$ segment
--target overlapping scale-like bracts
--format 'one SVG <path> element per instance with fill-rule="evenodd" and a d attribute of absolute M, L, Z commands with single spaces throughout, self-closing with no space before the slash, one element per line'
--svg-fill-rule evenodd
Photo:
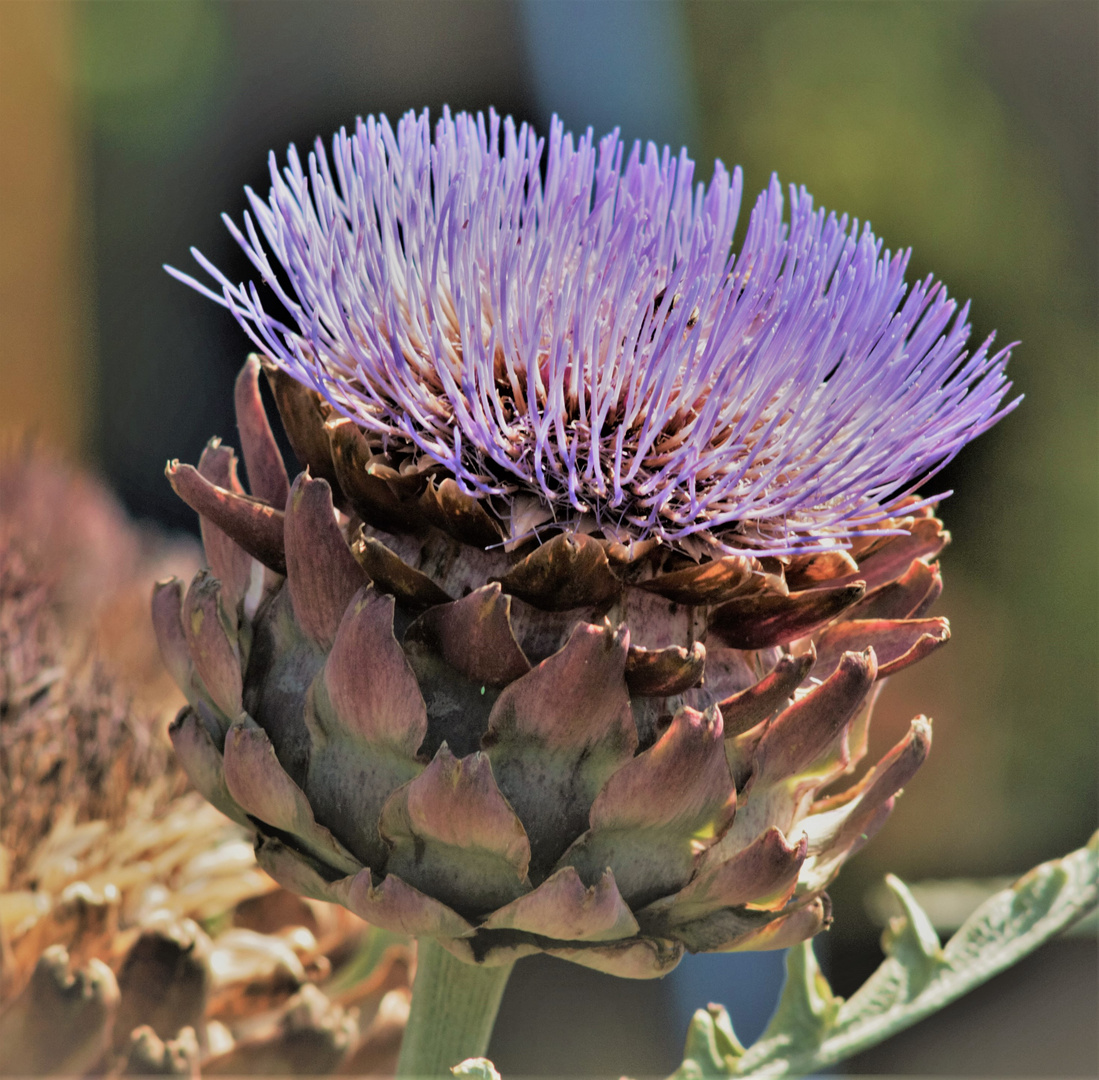
<path fill-rule="evenodd" d="M 949 637 L 947 620 L 926 614 L 942 588 L 936 557 L 949 538 L 927 507 L 888 522 L 900 534 L 858 536 L 849 550 L 786 558 L 713 557 L 657 543 L 569 531 L 515 547 L 509 529 L 434 464 L 394 463 L 374 438 L 332 411 L 322 397 L 271 365 L 266 374 L 302 471 L 290 484 L 261 404 L 259 359 L 252 357 L 237 380 L 236 406 L 250 494 L 240 484 L 235 453 L 214 439 L 195 468 L 172 462 L 167 474 L 177 493 L 200 514 L 209 567 L 185 588 L 177 579 L 158 585 L 152 604 L 161 650 L 190 702 L 171 729 L 178 755 L 198 789 L 227 815 L 255 829 L 259 862 L 281 884 L 307 896 L 339 902 L 378 926 L 437 940 L 470 963 L 500 964 L 539 950 L 627 977 L 666 973 L 684 952 L 779 948 L 811 936 L 829 923 L 826 887 L 840 867 L 886 820 L 897 794 L 927 756 L 930 723 L 918 717 L 905 739 L 846 791 L 830 793 L 865 758 L 870 713 L 881 679 L 940 647 Z"/>

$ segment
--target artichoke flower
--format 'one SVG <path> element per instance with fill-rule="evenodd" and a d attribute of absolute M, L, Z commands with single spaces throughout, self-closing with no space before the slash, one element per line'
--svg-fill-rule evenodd
<path fill-rule="evenodd" d="M 444 113 L 433 133 L 426 115 L 367 122 L 281 170 L 272 156 L 270 200 L 252 194 L 243 229 L 225 220 L 289 320 L 268 313 L 257 285 L 235 285 L 196 252 L 219 290 L 172 272 L 231 310 L 258 348 L 236 381 L 237 421 L 250 494 L 241 485 L 235 451 L 212 439 L 197 466 L 169 463 L 172 487 L 199 514 L 209 569 L 158 585 L 152 605 L 161 652 L 189 701 L 170 730 L 181 764 L 210 803 L 255 832 L 258 863 L 287 889 L 344 905 L 375 925 L 437 942 L 468 964 L 503 966 L 538 950 L 627 978 L 659 977 L 689 952 L 784 948 L 829 925 L 828 882 L 883 823 L 931 744 L 926 718 L 851 787 L 833 790 L 865 757 L 871 708 L 882 680 L 947 642 L 947 620 L 926 614 L 942 589 L 936 557 L 950 538 L 915 487 L 1005 412 L 1007 350 L 966 352 L 968 318 L 933 280 L 906 285 L 907 254 L 889 254 L 867 228 L 815 209 L 805 190 L 791 190 L 789 223 L 777 179 L 759 196 L 739 252 L 731 250 L 743 181 L 717 164 L 711 184 L 694 186 L 690 159 L 552 129 L 547 142 L 508 120 Z M 290 481 L 260 398 L 263 370 L 301 471 Z"/>

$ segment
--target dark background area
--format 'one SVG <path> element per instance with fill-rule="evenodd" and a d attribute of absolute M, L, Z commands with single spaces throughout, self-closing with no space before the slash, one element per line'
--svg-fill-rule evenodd
<path fill-rule="evenodd" d="M 745 167 L 745 213 L 771 173 L 808 187 L 819 204 L 869 220 L 890 248 L 913 246 L 910 280 L 934 271 L 960 299 L 972 296 L 976 339 L 998 327 L 1003 341 L 1022 340 L 1010 367 L 1024 406 L 964 453 L 935 483 L 957 492 L 941 509 L 956 540 L 943 558 L 952 645 L 892 681 L 879 708 L 872 751 L 892 746 L 917 711 L 935 718 L 935 750 L 885 830 L 835 886 L 836 925 L 820 949 L 839 993 L 850 993 L 878 961 L 877 933 L 862 900 L 887 869 L 909 879 L 1011 874 L 1080 845 L 1096 826 L 1099 599 L 1095 538 L 1099 531 L 1096 242 L 1099 8 L 1089 1 L 937 3 L 682 3 L 569 0 L 368 2 L 364 0 L 177 0 L 48 4 L 11 0 L 0 6 L 0 143 L 4 148 L 2 214 L 3 430 L 29 426 L 103 472 L 133 513 L 175 529 L 194 529 L 192 514 L 172 497 L 161 472 L 168 457 L 194 462 L 210 434 L 234 437 L 230 385 L 249 345 L 230 315 L 167 277 L 163 262 L 189 270 L 192 244 L 238 280 L 250 270 L 218 218 L 223 211 L 240 218 L 245 183 L 267 191 L 266 153 L 305 146 L 368 113 L 493 107 L 544 128 L 555 111 L 571 126 L 690 146 L 706 177 L 714 158 Z M 728 1003 L 742 1036 L 751 1037 L 767 1017 L 782 973 L 776 957 L 697 957 L 659 984 L 626 984 L 544 958 L 521 962 L 505 999 L 493 1054 L 508 1074 L 656 1074 L 676 1066 L 689 1012 L 713 997 Z M 971 1075 L 1095 1075 L 1096 942 L 1078 938 L 1057 944 L 944 1014 L 848 1066 L 853 1071 Z"/>

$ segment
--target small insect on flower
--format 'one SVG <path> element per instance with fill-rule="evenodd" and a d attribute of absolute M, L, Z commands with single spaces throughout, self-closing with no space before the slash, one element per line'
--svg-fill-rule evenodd
<path fill-rule="evenodd" d="M 233 230 L 261 280 L 235 286 L 196 252 L 218 289 L 173 273 L 231 310 L 258 348 L 237 379 L 235 406 L 251 495 L 243 491 L 233 450 L 213 439 L 196 468 L 171 462 L 168 479 L 200 516 L 210 570 L 158 587 L 153 612 L 163 656 L 191 702 L 171 728 L 179 759 L 207 799 L 256 833 L 258 861 L 286 888 L 343 904 L 377 925 L 432 939 L 471 964 L 504 965 L 539 950 L 630 978 L 661 975 L 688 951 L 781 948 L 828 925 L 827 883 L 885 820 L 931 745 L 926 718 L 846 792 L 822 795 L 866 756 L 870 713 L 881 680 L 946 643 L 948 622 L 928 613 L 943 587 L 936 557 L 950 538 L 914 486 L 1005 413 L 1007 351 L 966 353 L 967 317 L 932 279 L 906 286 L 907 254 L 888 254 L 869 229 L 815 209 L 804 189 L 789 193 L 790 221 L 777 179 L 758 199 L 739 250 L 733 251 L 742 177 L 717 165 L 710 185 L 695 185 L 690 158 L 551 128 L 547 141 L 505 119 L 444 113 L 433 130 L 426 115 L 365 121 L 282 169 L 271 159 L 272 189 Z M 290 483 L 258 393 L 262 368 L 303 471 Z M 268 313 L 262 287 L 284 311 Z"/>

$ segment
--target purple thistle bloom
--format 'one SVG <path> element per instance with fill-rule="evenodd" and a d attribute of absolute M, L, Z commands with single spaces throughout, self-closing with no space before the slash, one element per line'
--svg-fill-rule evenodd
<path fill-rule="evenodd" d="M 816 209 L 805 189 L 790 189 L 790 222 L 778 178 L 758 197 L 739 253 L 731 250 L 743 183 L 718 162 L 709 185 L 694 185 L 693 161 L 635 143 L 628 156 L 616 131 L 596 144 L 590 131 L 576 141 L 555 119 L 547 141 L 509 119 L 443 112 L 432 141 L 428 114 L 406 114 L 393 130 L 383 115 L 334 137 L 331 163 L 319 139 L 304 168 L 293 146 L 282 172 L 271 154 L 272 189 L 266 203 L 249 189 L 243 232 L 226 216 L 227 225 L 290 318 L 269 315 L 255 283 L 235 285 L 195 250 L 194 256 L 220 286 L 220 294 L 171 268 L 172 274 L 230 309 L 263 354 L 319 393 L 398 456 L 427 457 L 449 469 L 465 492 L 489 499 L 516 539 L 545 521 L 689 545 L 692 537 L 727 551 L 774 555 L 837 545 L 885 520 L 898 502 L 1018 403 L 1003 406 L 1010 347 L 990 356 L 991 335 L 970 357 L 968 316 L 932 277 L 909 287 L 904 278 L 910 252 L 889 253 L 866 225 Z"/>

